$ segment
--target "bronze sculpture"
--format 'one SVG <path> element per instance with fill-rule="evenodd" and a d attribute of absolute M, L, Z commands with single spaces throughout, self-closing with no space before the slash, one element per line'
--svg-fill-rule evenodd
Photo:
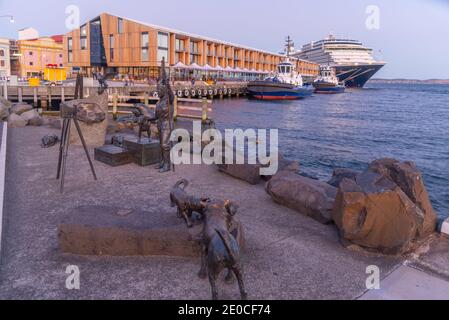
<path fill-rule="evenodd" d="M 171 161 L 170 154 L 172 146 L 170 139 L 173 128 L 173 118 L 174 108 L 173 110 L 174 97 L 165 69 L 165 59 L 163 58 L 161 66 L 161 76 L 158 82 L 157 91 L 159 97 L 159 101 L 156 106 L 155 119 L 153 120 L 157 120 L 157 125 L 159 133 L 161 153 L 161 163 L 157 167 L 160 171 L 162 173 L 170 171 L 172 163 Z"/>
<path fill-rule="evenodd" d="M 217 201 L 210 201 L 204 206 L 203 221 L 203 227 L 201 245 L 202 249 L 201 260 L 201 269 L 199 273 L 199 278 L 206 278 L 207 275 L 210 282 L 212 293 L 212 300 L 218 300 L 218 294 L 216 281 L 222 270 L 228 268 L 227 282 L 231 282 L 234 273 L 237 279 L 242 300 L 247 300 L 247 294 L 244 287 L 242 266 L 240 260 L 240 248 L 238 242 L 234 236 L 230 231 L 237 208 L 231 201 Z"/>
<path fill-rule="evenodd" d="M 60 113 L 63 123 L 61 133 L 59 157 L 58 157 L 57 180 L 60 180 L 60 193 L 64 193 L 65 176 L 68 153 L 71 122 L 72 120 L 74 123 L 90 166 L 94 180 L 97 180 L 97 176 L 85 141 L 78 121 L 79 112 L 82 106 L 78 106 L 78 102 L 83 102 L 83 76 L 79 73 L 76 80 L 75 93 L 75 100 L 65 103 L 61 103 L 60 108 Z M 86 116 L 91 113 L 87 112 L 83 114 Z M 88 106 L 90 104 L 83 104 Z"/>
<path fill-rule="evenodd" d="M 140 103 L 134 105 L 132 112 L 139 128 L 139 132 L 138 137 L 139 137 L 139 141 L 141 141 L 142 134 L 143 132 L 147 132 L 149 142 L 151 142 L 151 125 L 155 120 L 156 119 L 155 112 L 148 107 L 147 105 Z"/>
<path fill-rule="evenodd" d="M 204 210 L 209 200 L 208 198 L 203 198 L 191 196 L 186 193 L 185 189 L 189 184 L 188 180 L 182 179 L 175 184 L 171 191 L 170 195 L 171 207 L 177 207 L 178 218 L 184 218 L 184 219 L 188 228 L 192 228 L 193 226 L 192 217 L 193 219 L 193 212 L 200 214 L 200 219 L 204 213 Z"/>

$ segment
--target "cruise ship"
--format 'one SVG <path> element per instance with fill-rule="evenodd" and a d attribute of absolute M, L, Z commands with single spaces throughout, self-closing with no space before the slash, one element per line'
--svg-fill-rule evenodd
<path fill-rule="evenodd" d="M 360 41 L 348 39 L 339 39 L 331 35 L 327 38 L 316 42 L 312 42 L 304 45 L 301 50 L 294 54 L 295 57 L 317 63 L 323 66 L 329 66 L 335 69 L 339 81 L 344 83 L 348 87 L 363 87 L 369 79 L 383 67 L 386 63 L 382 61 L 376 61 L 373 56 L 373 50 L 364 46 Z"/>

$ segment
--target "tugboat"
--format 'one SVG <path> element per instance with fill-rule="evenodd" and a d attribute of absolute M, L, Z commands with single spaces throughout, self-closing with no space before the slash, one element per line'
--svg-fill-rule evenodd
<path fill-rule="evenodd" d="M 344 93 L 346 88 L 344 84 L 340 84 L 334 69 L 328 66 L 324 66 L 326 67 L 321 67 L 320 76 L 313 82 L 313 86 L 315 89 L 315 93 L 322 94 L 329 94 Z"/>
<path fill-rule="evenodd" d="M 265 100 L 294 100 L 304 98 L 312 95 L 314 88 L 309 85 L 304 85 L 302 77 L 299 73 L 297 73 L 295 64 L 290 60 L 290 54 L 292 51 L 293 43 L 289 36 L 286 41 L 286 49 L 287 55 L 283 62 L 277 65 L 277 72 L 274 76 L 268 77 L 261 81 L 253 81 L 248 84 L 247 91 L 250 98 Z"/>

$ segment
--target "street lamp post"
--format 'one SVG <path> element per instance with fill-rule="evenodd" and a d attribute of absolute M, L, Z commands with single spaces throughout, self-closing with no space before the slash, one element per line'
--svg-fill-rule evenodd
<path fill-rule="evenodd" d="M 11 15 L 0 15 L 0 18 L 9 18 L 11 23 L 14 23 L 14 17 Z"/>

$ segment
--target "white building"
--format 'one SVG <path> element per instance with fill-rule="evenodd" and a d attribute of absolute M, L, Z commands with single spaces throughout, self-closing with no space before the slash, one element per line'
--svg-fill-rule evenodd
<path fill-rule="evenodd" d="M 27 40 L 38 39 L 39 37 L 39 33 L 36 29 L 32 28 L 26 28 L 18 31 L 18 40 Z"/>
<path fill-rule="evenodd" d="M 11 75 L 10 59 L 10 40 L 8 39 L 0 38 L 0 79 L 2 79 Z"/>

